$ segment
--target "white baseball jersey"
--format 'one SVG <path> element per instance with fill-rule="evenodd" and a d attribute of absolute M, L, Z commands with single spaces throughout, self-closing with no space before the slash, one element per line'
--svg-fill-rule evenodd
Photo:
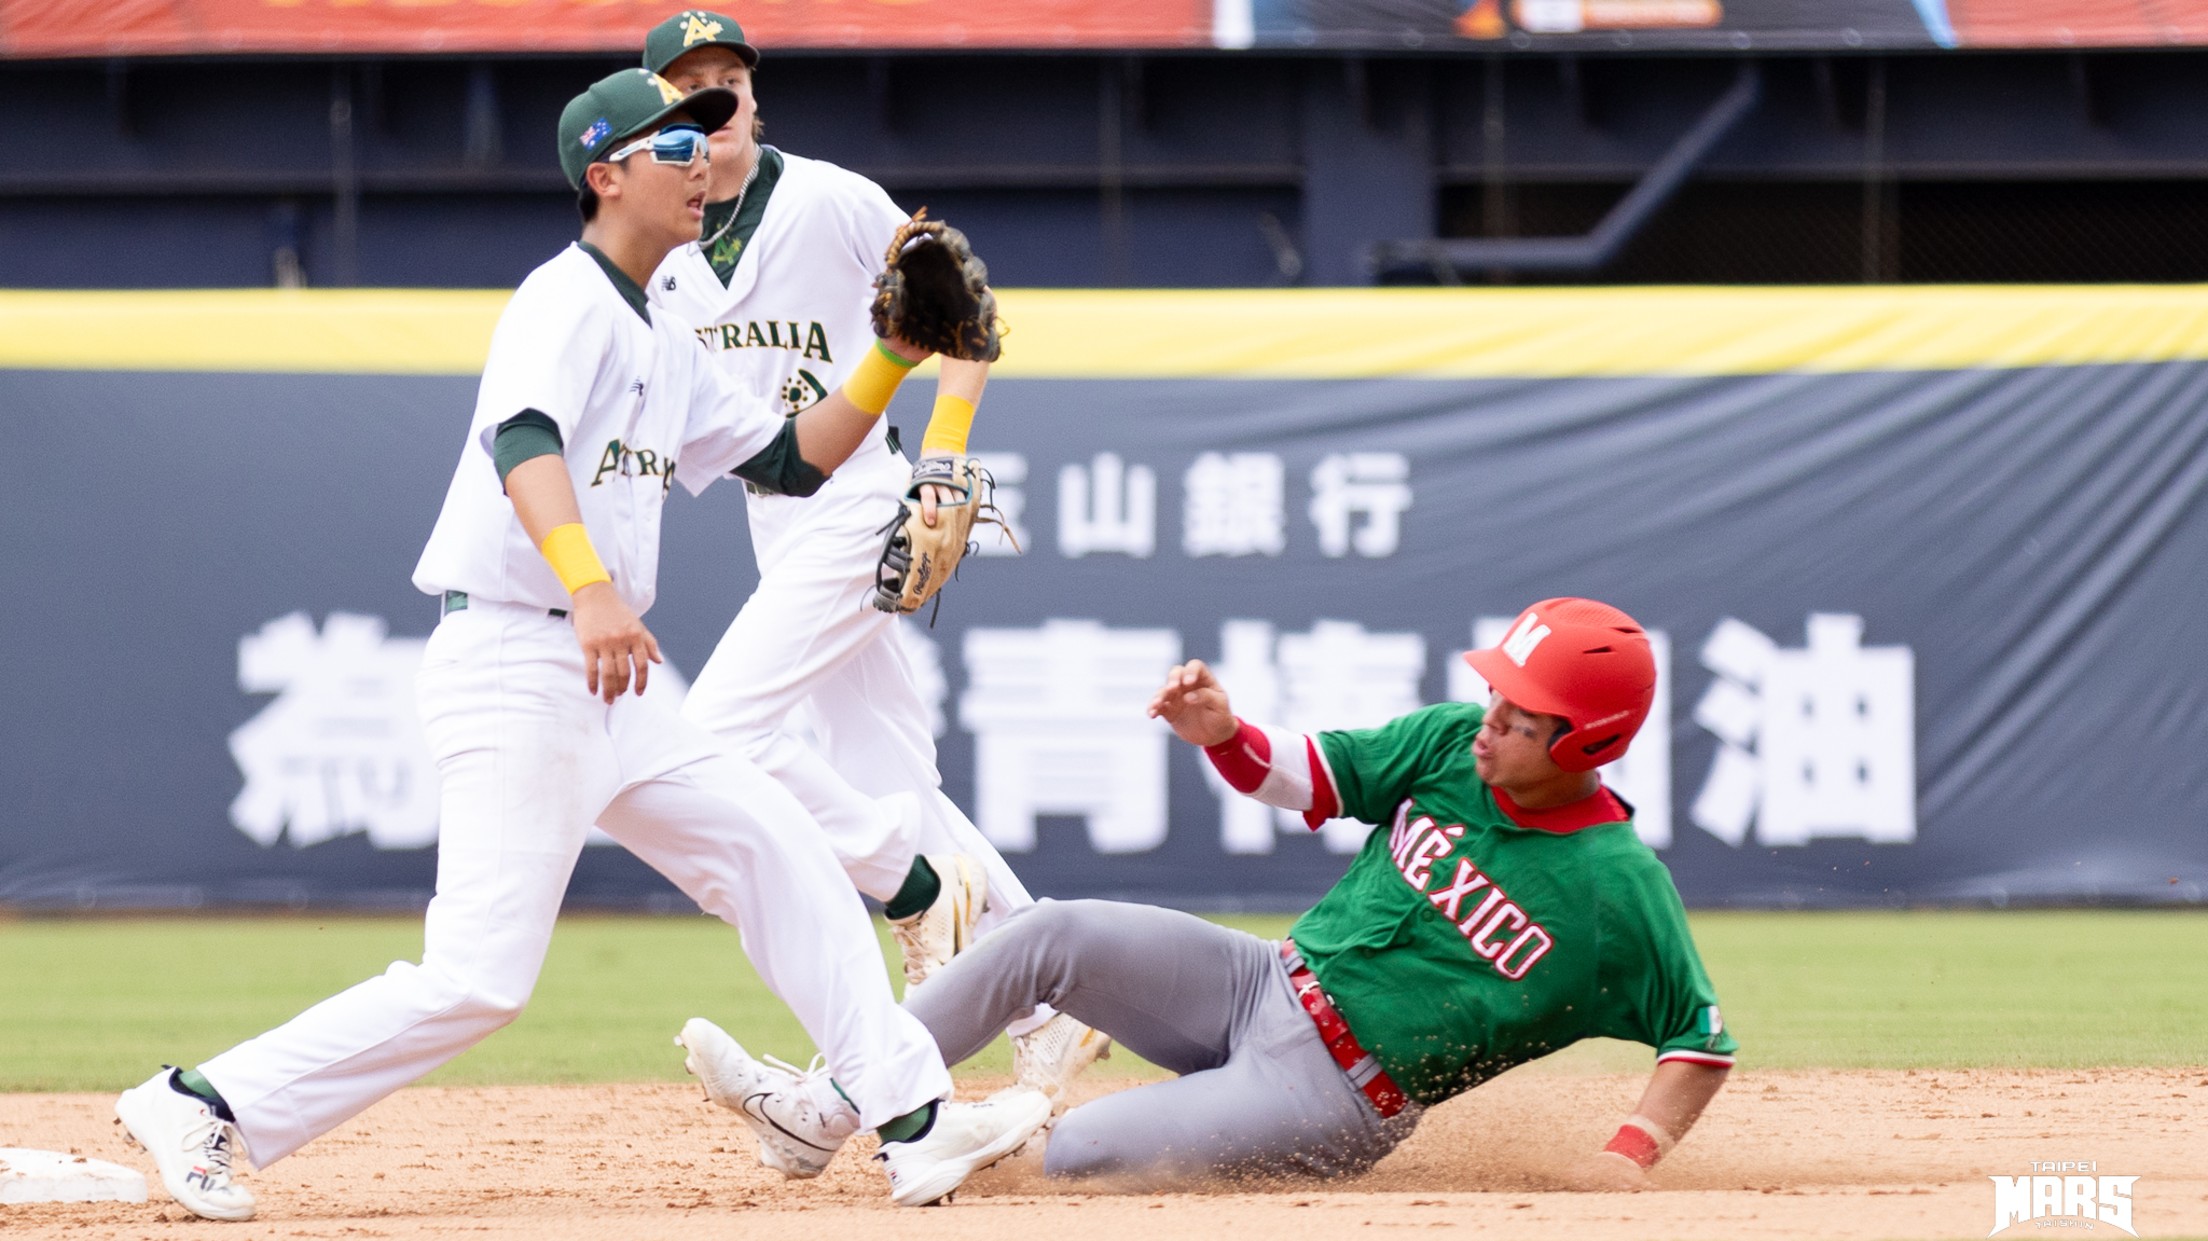
<path fill-rule="evenodd" d="M 428 594 L 459 589 L 474 598 L 552 608 L 569 607 L 570 596 L 524 529 L 496 471 L 491 442 L 498 425 L 527 409 L 538 410 L 557 424 L 584 524 L 621 598 L 641 616 L 655 597 L 661 505 L 674 480 L 696 492 L 765 449 L 784 428 L 773 407 L 733 385 L 699 348 L 689 325 L 664 308 L 653 308 L 649 324 L 590 253 L 573 244 L 530 274 L 504 309 L 495 330 L 469 434 L 439 517 L 415 571 L 414 584 Z"/>
<path fill-rule="evenodd" d="M 718 366 L 753 398 L 790 416 L 837 390 L 875 339 L 868 314 L 872 282 L 881 269 L 888 240 L 907 217 L 877 184 L 831 163 L 782 153 L 768 147 L 761 156 L 781 163 L 763 214 L 726 286 L 710 266 L 702 241 L 670 252 L 647 287 L 648 297 L 690 323 Z M 885 425 L 881 419 L 852 457 L 861 465 L 885 453 Z M 797 505 L 799 501 L 754 495 L 755 524 L 761 505 Z"/>
<path fill-rule="evenodd" d="M 586 662 L 571 620 L 549 614 L 569 598 L 521 526 L 498 480 L 490 441 L 498 424 L 529 408 L 555 422 L 586 526 L 626 603 L 641 614 L 654 597 L 661 504 L 674 478 L 696 490 L 762 451 L 787 425 L 770 406 L 748 399 L 701 352 L 689 327 L 663 308 L 646 316 L 641 291 L 574 246 L 537 269 L 514 294 L 495 331 L 468 439 L 414 581 L 423 591 L 466 590 L 470 606 L 444 614 L 425 649 L 416 695 L 440 779 L 438 886 L 425 918 L 422 961 L 400 963 L 200 1066 L 236 1114 L 256 1166 L 267 1167 L 510 1023 L 536 985 L 572 870 L 595 823 L 709 911 L 739 928 L 746 953 L 821 1049 L 835 1078 L 873 1127 L 949 1095 L 951 1080 L 927 1031 L 892 998 L 875 936 L 832 843 L 788 787 L 677 711 L 667 680 L 608 704 L 586 688 Z"/>
<path fill-rule="evenodd" d="M 979 926 L 986 931 L 1033 900 L 991 843 L 941 790 L 929 705 L 920 690 L 902 621 L 868 606 L 885 531 L 910 480 L 910 463 L 888 449 L 880 421 L 867 440 L 814 497 L 751 494 L 747 512 L 761 580 L 692 684 L 682 710 L 794 793 L 819 823 L 855 886 L 885 901 L 900 889 L 916 854 L 965 854 L 983 863 L 989 896 Z M 714 364 L 753 396 L 794 414 L 837 389 L 875 341 L 868 310 L 888 242 L 907 216 L 877 184 L 833 164 L 769 149 L 730 226 L 757 213 L 750 237 L 709 235 L 668 255 L 648 286 L 649 297 L 693 323 Z M 918 825 L 884 818 L 883 809 L 903 793 L 921 801 Z M 818 749 L 793 735 L 790 721 L 803 709 L 818 733 Z M 726 286 L 708 259 L 715 249 L 738 254 Z M 1016 1027 L 1023 1032 L 1050 1016 L 1041 1009 Z"/>

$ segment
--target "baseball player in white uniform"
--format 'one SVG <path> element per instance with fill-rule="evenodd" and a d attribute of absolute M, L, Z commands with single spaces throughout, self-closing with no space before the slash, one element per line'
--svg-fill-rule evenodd
<path fill-rule="evenodd" d="M 867 605 L 885 532 L 913 473 L 893 434 L 877 424 L 850 460 L 815 496 L 782 495 L 752 484 L 747 511 L 761 580 L 690 689 L 682 711 L 790 789 L 823 825 L 855 887 L 883 902 L 903 951 L 908 988 L 1032 898 L 996 849 L 941 790 L 934 743 L 900 619 Z M 832 393 L 873 344 L 867 305 L 890 238 L 907 217 L 878 185 L 841 167 L 764 146 L 751 80 L 759 56 L 733 17 L 690 9 L 652 28 L 643 63 L 683 90 L 726 88 L 740 101 L 731 123 L 713 133 L 714 172 L 700 239 L 669 254 L 647 286 L 651 299 L 691 320 L 714 363 L 754 397 L 794 416 Z M 1053 1095 L 1108 1047 L 1105 1037 L 1045 1006 L 1012 1025 L 1018 1077 Z M 769 1163 L 780 1131 L 739 1104 L 771 1077 L 710 1021 L 697 1020 L 678 1039 L 712 1098 L 742 1112 L 761 1132 Z M 922 454 L 962 454 L 988 365 L 945 358 Z M 817 751 L 793 730 L 801 709 L 818 737 Z"/>
<path fill-rule="evenodd" d="M 562 112 L 558 147 L 585 221 L 581 240 L 532 272 L 499 318 L 462 455 L 413 581 L 443 604 L 417 684 L 426 732 L 443 778 L 437 890 L 426 916 L 424 952 L 189 1071 L 165 1070 L 119 1098 L 117 1116 L 152 1154 L 171 1196 L 204 1218 L 249 1219 L 255 1201 L 231 1173 L 239 1154 L 265 1168 L 512 1021 L 532 991 L 574 863 L 594 822 L 709 910 L 737 926 L 759 973 L 814 1038 L 862 1126 L 877 1128 L 894 1199 L 906 1205 L 942 1199 L 971 1171 L 1018 1147 L 1050 1115 L 1049 1099 L 1030 1089 L 980 1104 L 949 1104 L 950 1078 L 926 1029 L 894 1004 L 865 910 L 812 817 L 791 793 L 681 714 L 649 674 L 660 653 L 640 618 L 654 600 L 661 505 L 675 480 L 694 491 L 731 472 L 796 494 L 815 489 L 856 450 L 879 443 L 878 416 L 914 358 L 868 340 L 844 388 L 791 419 L 731 383 L 698 348 L 691 325 L 647 304 L 640 286 L 672 248 L 697 238 L 707 187 L 707 136 L 738 109 L 728 90 L 680 91 L 646 70 L 628 69 L 597 82 Z"/>

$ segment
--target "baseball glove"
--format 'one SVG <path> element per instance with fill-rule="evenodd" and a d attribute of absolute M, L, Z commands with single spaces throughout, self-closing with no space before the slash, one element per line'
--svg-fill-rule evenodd
<path fill-rule="evenodd" d="M 940 609 L 939 591 L 954 574 L 963 557 L 973 550 L 970 533 L 976 524 L 995 524 L 1011 535 L 992 499 L 993 479 L 973 458 L 944 456 L 924 458 L 916 465 L 906 496 L 894 518 L 882 529 L 886 539 L 877 567 L 872 606 L 884 612 L 911 614 L 934 596 Z M 928 526 L 920 508 L 921 488 L 932 485 L 955 493 L 955 499 L 938 503 L 936 525 Z"/>
<path fill-rule="evenodd" d="M 987 283 L 987 268 L 960 231 L 938 220 L 928 220 L 924 206 L 897 230 L 886 252 L 884 271 L 876 278 L 871 313 L 873 329 L 880 338 L 896 337 L 946 356 L 972 361 L 993 362 L 999 358 L 1004 327 L 997 315 L 996 300 Z"/>

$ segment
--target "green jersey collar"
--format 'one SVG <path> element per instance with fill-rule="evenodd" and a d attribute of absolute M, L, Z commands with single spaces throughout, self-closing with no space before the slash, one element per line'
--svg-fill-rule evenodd
<path fill-rule="evenodd" d="M 577 246 L 595 260 L 622 298 L 648 325 L 652 322 L 644 290 L 625 272 L 597 247 L 586 241 L 579 241 Z"/>

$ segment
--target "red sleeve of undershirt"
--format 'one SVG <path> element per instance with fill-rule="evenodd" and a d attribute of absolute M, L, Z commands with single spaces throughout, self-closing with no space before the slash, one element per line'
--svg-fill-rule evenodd
<path fill-rule="evenodd" d="M 1316 831 L 1327 821 L 1340 815 L 1341 810 L 1338 793 L 1334 787 L 1315 737 L 1306 734 L 1307 759 L 1311 773 L 1313 806 L 1303 814 L 1309 829 Z"/>
<path fill-rule="evenodd" d="M 1248 794 L 1255 792 L 1262 783 L 1271 766 L 1271 749 L 1269 741 L 1261 729 L 1237 717 L 1238 730 L 1234 736 L 1224 742 L 1203 748 L 1205 755 L 1228 784 L 1239 793 Z"/>
<path fill-rule="evenodd" d="M 1272 746 L 1264 730 L 1238 718 L 1236 734 L 1223 743 L 1203 748 L 1206 756 L 1230 787 L 1245 795 L 1255 795 L 1265 783 L 1273 767 Z M 1312 803 L 1303 813 L 1307 824 L 1314 829 L 1340 814 L 1339 797 L 1329 777 L 1315 738 L 1306 735 L 1303 739 L 1306 750 L 1305 758 L 1310 777 Z"/>

